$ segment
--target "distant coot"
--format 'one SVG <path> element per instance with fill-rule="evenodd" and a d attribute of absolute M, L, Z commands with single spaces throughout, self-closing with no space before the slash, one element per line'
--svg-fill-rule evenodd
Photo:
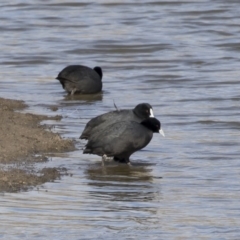
<path fill-rule="evenodd" d="M 102 90 L 102 70 L 100 67 L 96 67 L 92 69 L 86 66 L 78 65 L 71 65 L 66 67 L 60 72 L 56 78 L 57 79 L 59 80 L 62 86 L 68 93 L 72 95 L 75 93 L 87 94 L 91 94 L 99 92 Z"/>
<path fill-rule="evenodd" d="M 139 123 L 146 119 L 150 117 L 154 117 L 152 107 L 150 104 L 146 103 L 142 103 L 137 105 L 134 109 L 128 110 L 125 109 L 123 110 L 112 111 L 98 116 L 90 120 L 87 124 L 85 128 L 80 137 L 80 139 L 88 139 L 93 133 L 95 134 L 110 125 L 116 122 L 123 121 L 134 121 Z"/>
<path fill-rule="evenodd" d="M 83 152 L 85 154 L 93 154 L 98 155 L 103 157 L 103 162 L 105 157 L 114 157 L 115 160 L 122 162 L 129 163 L 129 157 L 135 152 L 145 147 L 151 140 L 153 136 L 153 133 L 161 133 L 164 137 L 164 133 L 161 127 L 161 123 L 155 118 L 148 118 L 140 123 L 132 121 L 123 121 L 114 123 L 107 128 L 101 131 L 101 132 L 97 137 L 93 137 L 93 140 L 90 136 L 88 143 L 87 143 Z"/>

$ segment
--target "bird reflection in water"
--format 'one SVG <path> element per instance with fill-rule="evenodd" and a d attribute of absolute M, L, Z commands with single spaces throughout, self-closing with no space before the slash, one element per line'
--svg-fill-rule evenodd
<path fill-rule="evenodd" d="M 133 166 L 129 166 L 125 164 L 111 163 L 102 167 L 100 163 L 92 165 L 92 164 L 86 169 L 85 174 L 89 180 L 88 185 L 91 185 L 93 187 L 90 194 L 103 199 L 111 198 L 111 201 L 129 201 L 144 202 L 151 201 L 156 198 L 156 195 L 159 195 L 159 184 L 154 183 L 154 176 L 152 176 L 151 164 L 136 163 L 136 161 Z"/>

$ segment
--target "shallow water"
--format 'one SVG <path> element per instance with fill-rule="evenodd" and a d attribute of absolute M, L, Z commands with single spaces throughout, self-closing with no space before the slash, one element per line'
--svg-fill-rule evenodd
<path fill-rule="evenodd" d="M 95 3 L 72 1 L 33 1 L 14 0 L 1 2 L 0 7 L 1 34 L 0 41 L 0 56 L 1 68 L 0 97 L 25 100 L 30 106 L 28 112 L 52 115 L 60 114 L 64 117 L 62 121 L 46 121 L 45 123 L 55 126 L 54 131 L 61 133 L 64 137 L 76 139 L 78 151 L 55 155 L 45 166 L 60 166 L 68 168 L 72 176 L 66 176 L 56 182 L 44 184 L 43 188 L 14 194 L 3 194 L 0 203 L 0 238 L 7 239 L 146 239 L 240 239 L 240 233 L 240 164 L 239 160 L 240 126 L 239 116 L 240 90 L 240 42 L 240 21 L 239 16 L 240 2 L 235 0 L 200 1 L 107 1 L 101 0 Z M 88 119 L 97 115 L 114 109 L 113 100 L 119 108 L 132 108 L 140 102 L 148 102 L 152 104 L 155 115 L 162 123 L 166 138 L 156 134 L 151 142 L 144 150 L 132 155 L 133 167 L 109 164 L 103 169 L 98 156 L 82 155 L 83 141 L 77 140 Z M 55 79 L 59 71 L 69 64 L 82 64 L 93 67 L 99 64 L 103 69 L 104 92 L 91 98 L 77 97 L 69 98 Z M 50 106 L 57 106 L 58 110 L 53 112 Z"/>

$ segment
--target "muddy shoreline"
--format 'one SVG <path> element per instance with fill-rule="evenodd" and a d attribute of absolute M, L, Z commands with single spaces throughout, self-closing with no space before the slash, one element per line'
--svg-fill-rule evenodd
<path fill-rule="evenodd" d="M 48 130 L 44 126 L 40 125 L 40 121 L 48 119 L 52 119 L 61 120 L 60 116 L 53 117 L 49 118 L 45 116 L 16 112 L 16 110 L 21 110 L 27 107 L 25 103 L 21 101 L 0 98 L 0 147 L 0 192 L 14 192 L 22 190 L 26 190 L 31 187 L 39 185 L 49 181 L 53 181 L 58 178 L 63 174 L 67 174 L 65 169 L 51 168 L 46 168 L 35 170 L 34 167 L 34 163 L 43 161 L 47 161 L 47 154 L 51 153 L 71 151 L 75 149 L 73 141 L 68 139 L 64 139 L 59 135 Z"/>

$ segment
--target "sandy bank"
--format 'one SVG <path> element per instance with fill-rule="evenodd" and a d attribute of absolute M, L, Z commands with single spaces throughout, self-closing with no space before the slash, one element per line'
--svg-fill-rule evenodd
<path fill-rule="evenodd" d="M 6 164 L 11 163 L 16 163 L 20 166 L 27 163 L 32 163 L 46 160 L 45 154 L 49 153 L 58 152 L 69 151 L 74 149 L 74 144 L 72 140 L 62 139 L 59 135 L 46 130 L 40 123 L 42 120 L 49 119 L 48 117 L 39 115 L 27 114 L 17 112 L 14 110 L 20 110 L 25 108 L 26 106 L 23 102 L 19 101 L 0 98 L 0 163 L 2 166 L 0 169 L 0 191 L 6 191 L 10 192 L 25 189 L 30 186 L 34 186 L 48 181 L 52 181 L 61 175 L 60 169 L 45 168 L 36 172 L 32 169 L 31 171 L 12 167 L 8 169 L 5 168 Z M 35 157 L 36 153 L 41 156 Z M 55 119 L 60 119 L 60 117 L 55 117 Z"/>

